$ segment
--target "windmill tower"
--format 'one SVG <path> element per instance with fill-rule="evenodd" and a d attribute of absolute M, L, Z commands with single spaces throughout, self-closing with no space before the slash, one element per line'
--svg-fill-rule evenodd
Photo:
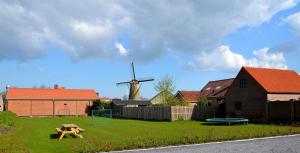
<path fill-rule="evenodd" d="M 153 78 L 138 80 L 136 78 L 134 66 L 133 62 L 131 63 L 132 73 L 133 79 L 131 81 L 123 82 L 116 83 L 117 85 L 128 84 L 130 85 L 129 98 L 131 100 L 140 100 L 140 91 L 139 93 L 140 87 L 140 83 L 143 82 L 154 81 L 154 79 Z"/>

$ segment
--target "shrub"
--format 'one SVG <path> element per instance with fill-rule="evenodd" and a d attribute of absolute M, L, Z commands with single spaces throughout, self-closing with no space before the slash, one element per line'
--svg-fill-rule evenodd
<path fill-rule="evenodd" d="M 198 102 L 200 106 L 205 105 L 209 104 L 208 103 L 208 99 L 205 97 L 199 97 Z"/>
<path fill-rule="evenodd" d="M 15 125 L 17 118 L 16 114 L 9 111 L 3 111 L 5 112 L 0 112 L 0 127 L 9 126 L 15 126 Z"/>
<path fill-rule="evenodd" d="M 93 106 L 92 104 L 91 110 L 95 110 L 108 109 L 110 108 L 110 103 L 105 103 L 100 101 L 100 100 L 97 100 L 93 101 Z"/>

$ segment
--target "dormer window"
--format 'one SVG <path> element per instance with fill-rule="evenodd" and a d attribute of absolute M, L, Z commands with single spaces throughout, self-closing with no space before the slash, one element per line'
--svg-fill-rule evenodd
<path fill-rule="evenodd" d="M 222 86 L 218 86 L 214 89 L 218 90 L 222 88 Z"/>

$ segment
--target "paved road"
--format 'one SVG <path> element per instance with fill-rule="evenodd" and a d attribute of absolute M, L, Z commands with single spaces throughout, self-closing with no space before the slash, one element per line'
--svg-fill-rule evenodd
<path fill-rule="evenodd" d="M 217 143 L 212 143 L 181 146 L 169 147 L 160 148 L 156 148 L 145 150 L 141 150 L 123 151 L 121 152 L 128 153 L 300 153 L 300 134 L 295 136 L 289 136 L 270 138 L 266 138 L 250 140 L 232 141 Z"/>

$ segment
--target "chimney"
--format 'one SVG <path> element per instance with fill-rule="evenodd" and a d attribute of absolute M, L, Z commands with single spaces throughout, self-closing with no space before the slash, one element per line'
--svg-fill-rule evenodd
<path fill-rule="evenodd" d="M 54 89 L 58 89 L 59 87 L 59 85 L 58 84 L 54 84 Z"/>
<path fill-rule="evenodd" d="M 7 91 L 10 87 L 10 85 L 6 85 L 6 89 Z"/>

